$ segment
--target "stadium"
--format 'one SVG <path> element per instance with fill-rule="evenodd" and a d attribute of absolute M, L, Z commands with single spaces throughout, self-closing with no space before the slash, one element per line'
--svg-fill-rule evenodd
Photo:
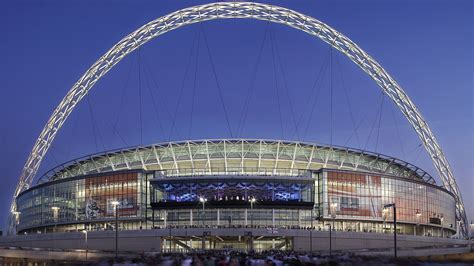
<path fill-rule="evenodd" d="M 289 9 L 251 2 L 220 2 L 180 10 L 150 22 L 124 38 L 93 64 L 71 89 L 52 114 L 36 142 L 25 164 L 12 200 L 9 219 L 9 236 L 0 240 L 10 245 L 35 247 L 135 251 L 187 252 L 194 250 L 222 250 L 261 251 L 265 250 L 324 251 L 330 249 L 349 250 L 393 248 L 392 235 L 398 235 L 399 247 L 408 248 L 464 243 L 462 239 L 467 236 L 467 220 L 461 195 L 449 163 L 427 123 L 412 101 L 392 77 L 372 58 L 348 38 L 320 21 Z M 179 27 L 208 20 L 250 18 L 287 25 L 317 37 L 345 55 L 371 77 L 400 110 L 416 133 L 435 166 L 441 185 L 428 173 L 409 162 L 378 153 L 346 147 L 290 140 L 234 139 L 187 140 L 136 146 L 93 154 L 72 160 L 37 176 L 40 165 L 57 133 L 73 110 L 99 79 L 128 54 L 154 38 Z"/>
<path fill-rule="evenodd" d="M 16 199 L 19 213 L 18 234 L 25 234 L 114 230 L 116 217 L 119 230 L 138 230 L 176 228 L 237 228 L 245 231 L 255 228 L 270 230 L 299 229 L 328 230 L 326 224 L 333 224 L 335 231 L 378 233 L 388 233 L 394 231 L 391 211 L 383 208 L 385 204 L 395 202 L 398 209 L 398 233 L 403 235 L 450 237 L 455 233 L 455 198 L 451 193 L 436 184 L 430 175 L 413 165 L 395 158 L 343 147 L 336 147 L 295 142 L 264 140 L 221 140 L 188 141 L 168 143 L 110 151 L 77 159 L 53 169 L 44 175 L 36 185 L 22 192 Z M 293 238 L 289 237 L 262 237 L 257 235 L 258 239 L 253 242 L 254 249 L 261 250 L 278 247 L 285 249 L 292 249 Z M 206 246 L 221 249 L 228 247 L 247 250 L 248 241 L 225 235 L 214 235 Z M 172 249 L 200 248 L 202 243 L 191 236 L 180 238 L 180 244 Z M 168 246 L 164 237 L 162 246 Z"/>

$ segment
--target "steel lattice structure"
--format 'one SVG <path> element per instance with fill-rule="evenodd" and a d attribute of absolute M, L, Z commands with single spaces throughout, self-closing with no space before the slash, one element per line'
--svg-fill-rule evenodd
<path fill-rule="evenodd" d="M 159 18 L 144 25 L 121 40 L 95 62 L 73 86 L 54 111 L 37 140 L 25 164 L 13 197 L 9 226 L 9 232 L 12 233 L 14 229 L 15 198 L 22 191 L 29 188 L 37 172 L 41 162 L 47 152 L 57 133 L 75 107 L 100 78 L 127 55 L 149 41 L 169 31 L 191 24 L 211 20 L 244 18 L 268 21 L 289 26 L 319 38 L 344 54 L 372 78 L 399 108 L 418 135 L 424 146 L 430 156 L 445 187 L 456 196 L 456 217 L 461 225 L 459 229 L 462 236 L 467 236 L 468 224 L 461 195 L 450 166 L 441 148 L 427 123 L 415 105 L 395 80 L 370 56 L 347 37 L 319 20 L 292 10 L 272 5 L 248 2 L 219 2 L 182 9 Z"/>
<path fill-rule="evenodd" d="M 39 183 L 85 175 L 115 171 L 138 169 L 166 171 L 170 175 L 192 175 L 196 173 L 215 173 L 217 167 L 222 173 L 229 172 L 250 172 L 254 170 L 260 172 L 271 172 L 284 170 L 286 174 L 313 169 L 324 168 L 341 169 L 377 173 L 426 182 L 434 185 L 435 181 L 430 175 L 421 169 L 409 163 L 390 156 L 350 148 L 308 143 L 276 140 L 230 139 L 211 140 L 213 139 L 162 143 L 121 149 L 103 152 L 75 159 L 52 169 L 39 178 Z"/>

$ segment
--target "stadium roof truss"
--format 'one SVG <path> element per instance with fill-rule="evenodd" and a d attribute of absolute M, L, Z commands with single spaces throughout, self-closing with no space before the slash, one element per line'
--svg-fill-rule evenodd
<path fill-rule="evenodd" d="M 238 172 L 247 174 L 253 171 L 257 174 L 270 174 L 301 175 L 301 171 L 328 168 L 358 171 L 364 171 L 408 178 L 435 184 L 435 180 L 427 173 L 416 166 L 392 157 L 360 150 L 333 146 L 317 145 L 306 143 L 273 140 L 227 139 L 207 140 L 164 143 L 105 152 L 91 155 L 73 160 L 50 170 L 40 178 L 39 182 L 44 182 L 84 175 L 115 171 L 137 169 L 166 171 L 166 175 L 175 176 L 186 176 Z"/>
<path fill-rule="evenodd" d="M 245 18 L 268 21 L 289 26 L 319 38 L 344 54 L 372 78 L 397 106 L 417 133 L 425 148 L 430 156 L 445 187 L 456 196 L 456 215 L 461 224 L 460 229 L 461 236 L 466 237 L 468 233 L 468 224 L 462 197 L 449 164 L 442 150 L 427 123 L 412 101 L 394 79 L 370 56 L 348 38 L 336 30 L 316 19 L 289 9 L 266 4 L 247 2 L 218 2 L 182 9 L 159 18 L 148 23 L 128 35 L 117 43 L 91 66 L 69 91 L 54 111 L 37 140 L 25 164 L 13 197 L 9 222 L 9 233 L 13 233 L 15 228 L 13 215 L 16 209 L 15 199 L 18 194 L 30 186 L 46 153 L 59 130 L 77 104 L 86 95 L 96 82 L 127 55 L 149 41 L 169 31 L 191 24 L 211 20 Z M 124 152 L 124 158 L 133 154 L 126 155 Z"/>

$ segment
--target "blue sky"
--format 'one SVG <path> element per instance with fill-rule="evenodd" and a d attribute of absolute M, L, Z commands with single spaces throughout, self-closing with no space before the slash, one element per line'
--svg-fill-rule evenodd
<path fill-rule="evenodd" d="M 202 23 L 206 40 L 198 25 L 184 27 L 157 38 L 126 58 L 101 80 L 93 89 L 88 99 L 80 104 L 63 127 L 41 167 L 40 174 L 67 160 L 106 149 L 171 140 L 230 137 L 215 79 L 218 79 L 230 126 L 235 137 L 249 85 L 255 84 L 241 136 L 252 138 L 294 139 L 364 148 L 400 158 L 416 164 L 436 177 L 435 171 L 414 132 L 388 98 L 382 99 L 380 91 L 373 81 L 345 57 L 335 52 L 332 65 L 332 123 L 330 117 L 331 68 L 325 67 L 330 51 L 326 44 L 306 34 L 284 26 L 249 20 L 227 20 Z M 321 20 L 346 35 L 377 60 L 400 84 L 422 112 L 448 157 L 462 192 L 469 217 L 473 219 L 474 211 L 473 180 L 474 146 L 473 113 L 473 2 L 468 1 L 304 1 L 264 1 L 290 8 Z M 69 89 L 92 63 L 124 36 L 146 23 L 175 10 L 207 2 L 196 1 L 1 1 L 0 6 L 0 22 L 2 59 L 0 63 L 0 148 L 0 165 L 2 185 L 0 189 L 0 221 L 5 221 L 10 199 L 24 163 L 36 138 L 53 110 Z M 312 85 L 318 76 L 322 81 L 318 100 L 312 109 L 316 97 Z M 355 122 L 359 141 L 352 136 Z M 296 135 L 293 119 L 300 121 Z M 112 131 L 115 125 L 123 141 Z M 264 48 L 260 55 L 259 49 L 263 42 Z M 139 57 L 141 80 L 139 84 Z M 255 83 L 250 82 L 255 73 Z"/>

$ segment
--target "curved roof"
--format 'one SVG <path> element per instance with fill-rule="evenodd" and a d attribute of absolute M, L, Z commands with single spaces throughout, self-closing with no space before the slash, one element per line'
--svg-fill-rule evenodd
<path fill-rule="evenodd" d="M 244 173 L 249 172 L 266 172 L 276 170 L 282 170 L 287 175 L 290 171 L 297 175 L 299 170 L 316 170 L 322 168 L 331 168 L 379 173 L 423 181 L 435 184 L 434 179 L 427 173 L 421 169 L 404 161 L 385 155 L 349 148 L 290 141 L 272 140 L 237 139 L 217 139 L 215 140 L 204 140 L 171 142 L 131 147 L 94 154 L 75 159 L 54 168 L 46 173 L 39 179 L 39 183 L 82 175 L 132 169 L 159 170 L 165 170 L 167 175 L 176 175 L 183 176 L 209 174 L 233 171 Z"/>

